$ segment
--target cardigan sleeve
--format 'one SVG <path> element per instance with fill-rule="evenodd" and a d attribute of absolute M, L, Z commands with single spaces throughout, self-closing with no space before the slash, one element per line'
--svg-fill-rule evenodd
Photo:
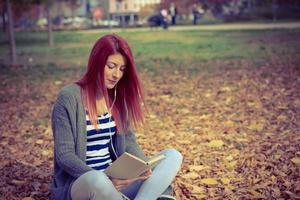
<path fill-rule="evenodd" d="M 136 137 L 133 131 L 131 130 L 127 130 L 129 131 L 125 132 L 125 145 L 126 143 L 125 151 L 138 157 L 144 159 L 142 160 L 147 160 L 147 158 L 144 154 L 142 150 L 138 144 L 136 140 Z"/>
<path fill-rule="evenodd" d="M 80 159 L 75 153 L 74 127 L 76 127 L 76 99 L 66 92 L 61 92 L 58 97 L 56 102 L 54 105 L 52 113 L 52 128 L 54 140 L 54 145 L 55 159 L 58 165 L 66 172 L 72 176 L 76 178 L 88 171 L 93 170 L 91 167 L 87 166 L 85 162 Z"/>

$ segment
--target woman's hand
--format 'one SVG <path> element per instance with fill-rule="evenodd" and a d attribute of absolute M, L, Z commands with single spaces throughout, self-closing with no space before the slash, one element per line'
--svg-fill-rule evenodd
<path fill-rule="evenodd" d="M 120 191 L 128 186 L 132 183 L 138 180 L 144 180 L 150 177 L 152 173 L 152 170 L 149 170 L 145 172 L 140 175 L 139 177 L 131 179 L 117 179 L 111 178 L 111 180 L 113 184 L 118 191 Z"/>

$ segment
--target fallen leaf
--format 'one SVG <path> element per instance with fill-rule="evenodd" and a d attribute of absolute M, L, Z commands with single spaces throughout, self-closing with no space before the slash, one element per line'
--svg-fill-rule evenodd
<path fill-rule="evenodd" d="M 222 178 L 220 179 L 223 184 L 229 184 L 230 183 L 230 179 L 226 178 Z"/>
<path fill-rule="evenodd" d="M 221 140 L 213 140 L 209 142 L 208 145 L 210 147 L 222 147 L 224 144 L 225 143 Z"/>
<path fill-rule="evenodd" d="M 33 198 L 29 197 L 26 197 L 22 198 L 22 200 L 35 200 Z"/>
<path fill-rule="evenodd" d="M 44 143 L 44 141 L 40 139 L 39 138 L 36 142 L 36 144 L 39 144 L 40 145 Z"/>
<path fill-rule="evenodd" d="M 42 154 L 43 156 L 47 156 L 50 155 L 51 151 L 47 150 L 42 150 Z"/>
<path fill-rule="evenodd" d="M 300 158 L 296 157 L 295 157 L 291 159 L 292 162 L 297 165 L 300 165 Z"/>
<path fill-rule="evenodd" d="M 263 129 L 264 125 L 260 123 L 253 123 L 247 127 L 250 129 L 253 130 L 261 131 Z"/>
<path fill-rule="evenodd" d="M 183 174 L 183 178 L 190 179 L 195 179 L 199 177 L 199 174 L 194 172 L 190 172 L 188 173 L 184 175 Z"/>
<path fill-rule="evenodd" d="M 208 167 L 207 166 L 199 165 L 190 165 L 189 168 L 190 171 L 198 171 L 196 172 L 203 170 L 203 169 L 207 169 Z"/>
<path fill-rule="evenodd" d="M 61 85 L 62 83 L 62 81 L 55 81 L 55 83 L 54 81 L 55 85 Z"/>
<path fill-rule="evenodd" d="M 234 122 L 230 120 L 226 121 L 224 123 L 225 126 L 230 127 L 234 126 Z"/>
<path fill-rule="evenodd" d="M 201 183 L 208 185 L 214 185 L 218 184 L 217 180 L 213 178 L 204 178 L 206 179 L 201 179 Z"/>
<path fill-rule="evenodd" d="M 205 193 L 206 192 L 204 188 L 203 187 L 195 186 L 197 185 L 192 185 L 192 192 L 197 194 L 198 192 L 198 194 Z"/>
<path fill-rule="evenodd" d="M 285 191 L 285 193 L 289 195 L 292 199 L 300 199 L 300 196 L 293 193 L 289 191 Z"/>
<path fill-rule="evenodd" d="M 232 161 L 234 159 L 232 155 L 230 155 L 226 157 L 227 162 L 228 161 Z"/>
<path fill-rule="evenodd" d="M 234 168 L 236 166 L 237 162 L 238 161 L 232 161 L 228 163 L 227 162 L 227 166 L 230 168 Z"/>
<path fill-rule="evenodd" d="M 16 185 L 21 185 L 26 184 L 26 181 L 23 181 L 14 179 L 10 182 Z"/>

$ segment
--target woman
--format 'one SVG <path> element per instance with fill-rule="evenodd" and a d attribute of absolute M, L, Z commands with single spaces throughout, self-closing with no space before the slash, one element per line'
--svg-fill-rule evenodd
<path fill-rule="evenodd" d="M 110 34 L 99 39 L 95 44 L 90 54 L 87 71 L 83 77 L 75 83 L 64 87 L 59 94 L 52 111 L 52 127 L 54 139 L 54 173 L 53 180 L 50 190 L 55 200 L 71 199 L 75 200 L 88 199 L 99 199 L 120 200 L 125 198 L 146 200 L 163 199 L 174 199 L 170 185 L 180 168 L 182 157 L 180 153 L 173 149 L 164 150 L 160 152 L 167 156 L 151 171 L 146 172 L 136 179 L 123 180 L 110 178 L 103 171 L 124 152 L 128 152 L 145 160 L 146 158 L 138 145 L 134 134 L 131 129 L 132 126 L 138 126 L 143 120 L 141 105 L 143 101 L 143 95 L 140 82 L 131 51 L 126 41 L 118 35 Z"/>

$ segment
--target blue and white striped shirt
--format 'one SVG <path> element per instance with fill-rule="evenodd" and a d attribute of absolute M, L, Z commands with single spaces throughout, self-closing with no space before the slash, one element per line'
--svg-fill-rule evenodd
<path fill-rule="evenodd" d="M 109 152 L 109 148 L 110 141 L 112 137 L 115 133 L 116 131 L 116 127 L 115 123 L 113 119 L 109 113 L 107 113 L 100 116 L 98 116 L 97 125 L 97 129 L 95 129 L 90 120 L 88 116 L 89 115 L 86 115 L 87 143 L 86 160 L 86 164 L 96 170 L 103 171 L 112 163 L 111 157 Z"/>

